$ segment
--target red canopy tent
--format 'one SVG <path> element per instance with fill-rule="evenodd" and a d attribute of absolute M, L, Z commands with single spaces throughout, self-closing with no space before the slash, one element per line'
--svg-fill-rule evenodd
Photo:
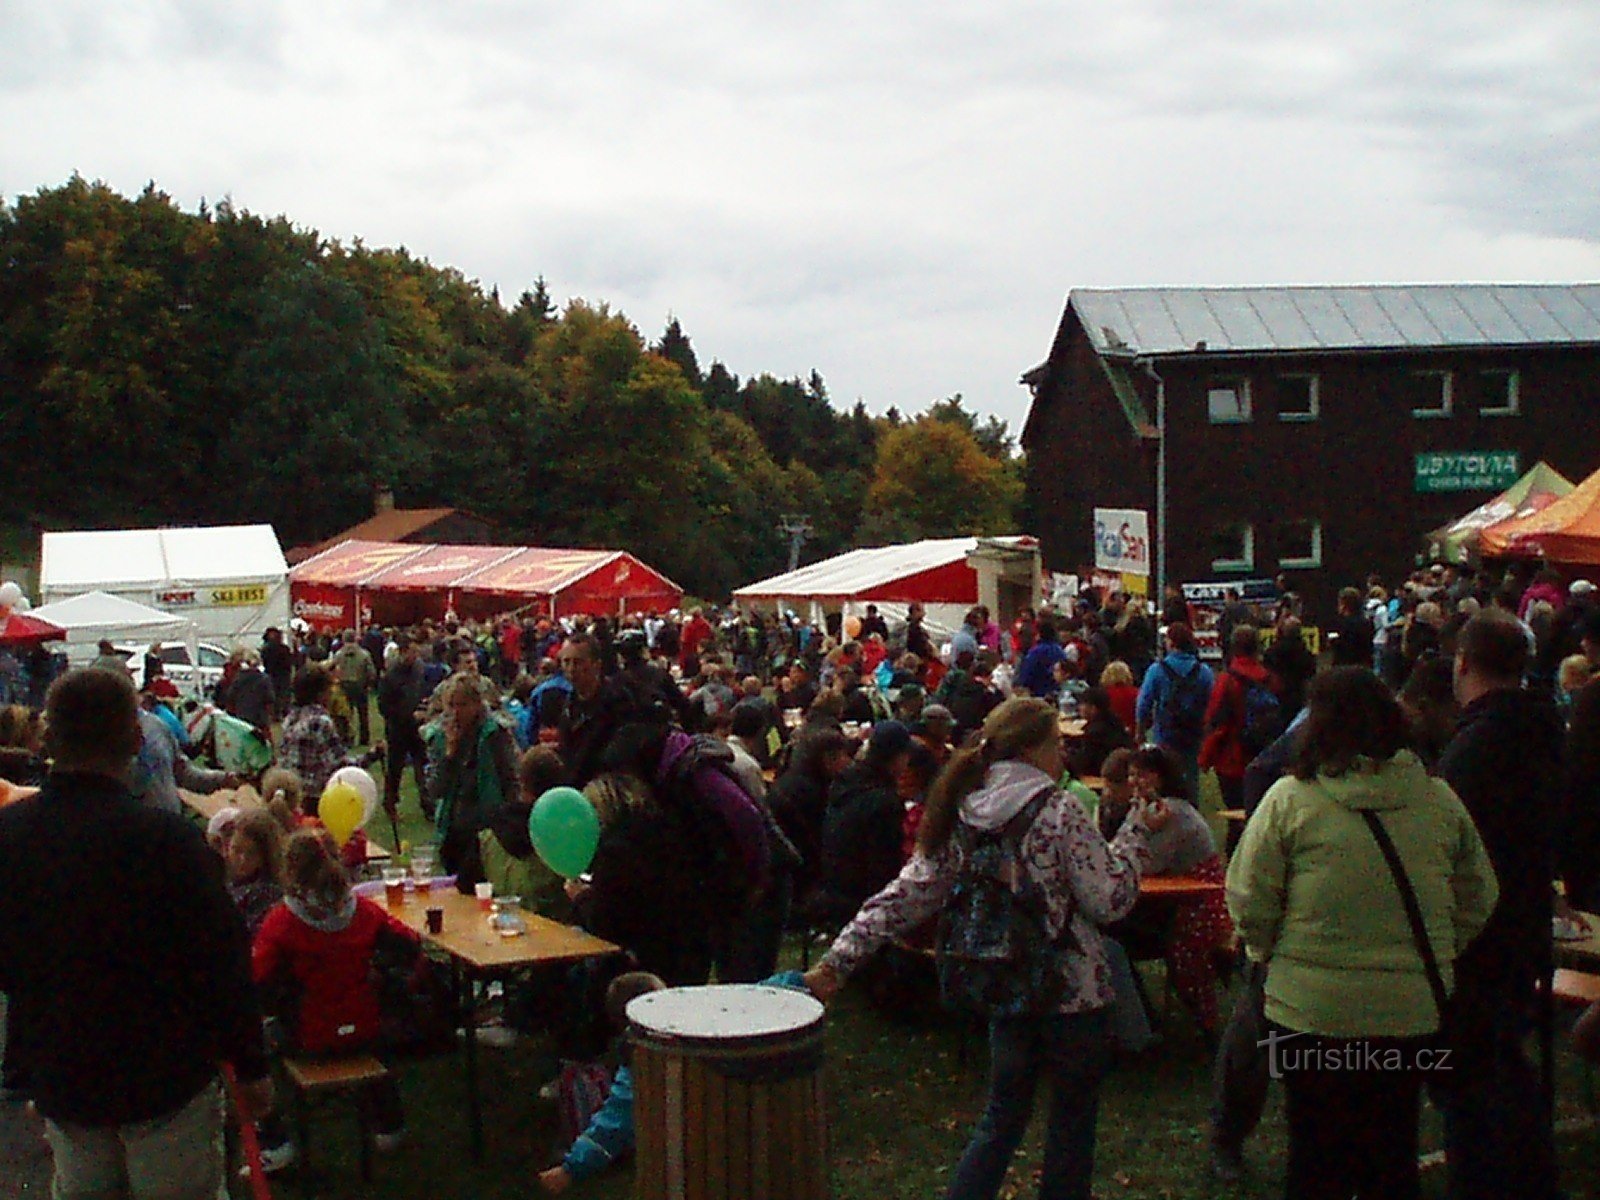
<path fill-rule="evenodd" d="M 50 641 L 67 639 L 67 631 L 59 626 L 25 613 L 12 611 L 0 618 L 0 645 L 28 645 Z"/>
<path fill-rule="evenodd" d="M 675 607 L 681 600 L 682 588 L 624 551 L 469 545 L 410 545 L 349 540 L 303 562 L 290 571 L 293 612 L 318 629 L 348 628 L 371 623 L 404 624 L 453 612 L 462 617 L 484 617 L 532 607 L 544 615 L 599 614 Z"/>

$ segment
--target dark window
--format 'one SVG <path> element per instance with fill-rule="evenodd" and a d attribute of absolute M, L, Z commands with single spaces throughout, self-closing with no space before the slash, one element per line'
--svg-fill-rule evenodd
<path fill-rule="evenodd" d="M 1290 567 L 1301 568 L 1322 566 L 1322 527 L 1319 521 L 1308 519 L 1284 521 L 1278 528 L 1277 537 L 1280 567 Z"/>
<path fill-rule="evenodd" d="M 1314 421 L 1319 416 L 1319 378 L 1315 375 L 1286 375 L 1278 379 L 1278 416 L 1281 421 Z"/>
<path fill-rule="evenodd" d="M 1254 535 L 1252 526 L 1245 522 L 1230 522 L 1217 527 L 1211 535 L 1212 569 L 1217 571 L 1244 570 L 1252 569 L 1254 564 Z"/>
<path fill-rule="evenodd" d="M 1481 415 L 1492 416 L 1505 416 L 1518 415 L 1520 411 L 1520 372 L 1513 370 L 1483 371 L 1479 377 L 1481 399 L 1479 409 Z"/>
<path fill-rule="evenodd" d="M 1413 373 L 1410 379 L 1412 399 L 1412 416 L 1422 418 L 1447 418 L 1452 414 L 1453 386 L 1452 374 L 1447 371 L 1422 371 Z"/>

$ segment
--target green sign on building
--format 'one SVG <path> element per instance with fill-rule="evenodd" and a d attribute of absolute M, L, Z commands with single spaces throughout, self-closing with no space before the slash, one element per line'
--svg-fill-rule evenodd
<path fill-rule="evenodd" d="M 1516 451 L 1479 451 L 1475 452 L 1430 452 L 1415 454 L 1414 490 L 1419 493 L 1475 491 L 1501 491 L 1515 483 L 1520 476 L 1519 455 Z"/>

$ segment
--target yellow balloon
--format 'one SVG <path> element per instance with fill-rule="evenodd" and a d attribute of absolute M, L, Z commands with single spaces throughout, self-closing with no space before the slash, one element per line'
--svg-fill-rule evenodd
<path fill-rule="evenodd" d="M 341 849 L 365 822 L 365 802 L 359 791 L 349 783 L 333 783 L 323 792 L 318 809 L 319 819 Z"/>

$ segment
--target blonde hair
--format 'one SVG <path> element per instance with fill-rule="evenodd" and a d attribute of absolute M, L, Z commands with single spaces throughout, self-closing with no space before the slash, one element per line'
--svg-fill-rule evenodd
<path fill-rule="evenodd" d="M 1594 677 L 1595 669 L 1586 656 L 1582 654 L 1575 654 L 1566 657 L 1560 662 L 1558 670 L 1558 684 L 1563 691 L 1574 692 L 1588 685 Z"/>
<path fill-rule="evenodd" d="M 583 793 L 594 808 L 603 828 L 612 826 L 629 810 L 646 811 L 654 807 L 654 798 L 647 784 L 630 774 L 616 772 L 599 775 L 583 788 Z"/>
<path fill-rule="evenodd" d="M 1114 660 L 1107 665 L 1101 675 L 1099 682 L 1101 687 L 1109 688 L 1115 686 L 1131 686 L 1135 683 L 1131 667 L 1123 660 Z"/>
<path fill-rule="evenodd" d="M 275 766 L 264 772 L 261 781 L 260 790 L 266 807 L 287 833 L 293 833 L 298 827 L 298 819 L 302 809 L 304 797 L 304 785 L 297 772 L 285 767 Z"/>
<path fill-rule="evenodd" d="M 1059 736 L 1059 716 L 1055 706 L 1034 697 L 1013 697 L 998 705 L 985 720 L 980 733 L 954 754 L 929 787 L 923 819 L 918 834 L 918 851 L 929 857 L 943 849 L 955 828 L 962 800 L 981 785 L 990 765 L 1012 759 Z"/>

